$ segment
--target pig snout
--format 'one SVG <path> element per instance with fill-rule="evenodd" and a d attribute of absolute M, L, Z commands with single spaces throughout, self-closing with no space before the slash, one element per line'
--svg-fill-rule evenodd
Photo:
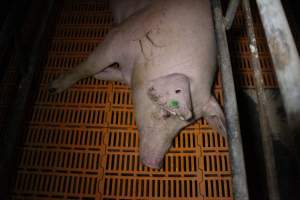
<path fill-rule="evenodd" d="M 142 163 L 146 166 L 153 168 L 161 168 L 163 165 L 164 156 L 168 150 L 171 144 L 168 140 L 164 141 L 163 140 L 165 139 L 155 138 L 145 137 L 141 136 L 140 145 L 140 159 Z"/>
<path fill-rule="evenodd" d="M 153 110 L 154 111 L 150 116 L 149 114 L 147 118 L 150 125 L 148 126 L 144 126 L 140 129 L 139 134 L 139 140 L 140 160 L 143 164 L 149 167 L 154 168 L 161 168 L 163 164 L 164 156 L 167 152 L 171 145 L 174 138 L 178 132 L 184 122 L 175 118 L 175 119 L 170 118 L 164 119 L 160 116 L 158 112 Z"/>

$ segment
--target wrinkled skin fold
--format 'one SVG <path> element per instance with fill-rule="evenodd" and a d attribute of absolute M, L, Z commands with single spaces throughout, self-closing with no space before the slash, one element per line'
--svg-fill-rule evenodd
<path fill-rule="evenodd" d="M 211 89 L 216 69 L 216 51 L 213 25 L 209 0 L 143 0 L 130 0 L 125 5 L 123 0 L 111 0 L 111 6 L 116 25 L 105 38 L 103 42 L 92 52 L 88 59 L 69 72 L 59 77 L 49 84 L 49 93 L 55 94 L 63 91 L 81 79 L 92 76 L 98 79 L 121 81 L 128 84 L 132 90 L 134 106 L 140 141 L 140 159 L 147 167 L 160 168 L 163 162 L 164 156 L 170 147 L 173 140 L 180 130 L 201 117 L 207 119 L 209 123 L 226 134 L 224 115 L 219 105 L 211 93 Z M 119 67 L 112 66 L 113 63 L 118 63 Z"/>

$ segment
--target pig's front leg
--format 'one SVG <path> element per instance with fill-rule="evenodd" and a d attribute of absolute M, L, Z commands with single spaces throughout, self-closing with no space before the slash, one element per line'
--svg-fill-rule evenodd
<path fill-rule="evenodd" d="M 97 74 L 102 71 L 114 62 L 118 62 L 120 52 L 118 48 L 120 44 L 118 39 L 119 35 L 116 31 L 111 31 L 101 44 L 100 44 L 88 58 L 88 59 L 80 64 L 69 72 L 62 75 L 53 81 L 49 85 L 49 94 L 55 94 L 61 92 L 68 88 L 78 81 L 84 78 Z"/>

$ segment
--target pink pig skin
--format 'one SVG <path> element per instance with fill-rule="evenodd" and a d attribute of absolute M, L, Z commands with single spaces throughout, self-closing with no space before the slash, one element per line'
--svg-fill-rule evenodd
<path fill-rule="evenodd" d="M 98 79 L 123 81 L 131 87 L 133 95 L 134 106 L 140 141 L 140 158 L 143 164 L 157 169 L 162 166 L 164 156 L 171 145 L 173 139 L 181 129 L 203 116 L 208 122 L 226 134 L 224 115 L 219 105 L 211 94 L 211 89 L 216 69 L 216 52 L 215 37 L 209 0 L 159 0 L 147 1 L 129 0 L 127 5 L 124 0 L 113 0 L 111 6 L 117 25 L 106 37 L 104 41 L 97 47 L 87 60 L 69 72 L 61 76 L 49 85 L 49 91 L 53 94 L 63 91 L 82 78 L 93 76 Z M 170 106 L 170 101 L 176 102 L 177 107 Z M 110 66 L 114 63 L 119 63 L 119 68 Z"/>

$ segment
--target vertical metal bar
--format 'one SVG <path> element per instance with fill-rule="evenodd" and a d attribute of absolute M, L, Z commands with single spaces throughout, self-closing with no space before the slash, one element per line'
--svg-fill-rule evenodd
<path fill-rule="evenodd" d="M 230 0 L 226 13 L 225 17 L 224 21 L 225 19 L 225 24 L 226 30 L 229 30 L 231 28 L 234 18 L 236 14 L 237 9 L 240 2 L 240 0 Z"/>
<path fill-rule="evenodd" d="M 47 9 L 41 21 L 41 24 L 34 42 L 32 50 L 30 54 L 27 73 L 22 77 L 19 83 L 15 99 L 13 103 L 12 102 L 11 116 L 9 117 L 7 129 L 1 137 L 0 144 L 0 185 L 0 199 L 2 200 L 8 199 L 8 192 L 13 173 L 15 168 L 16 148 L 22 132 L 23 128 L 26 111 L 26 107 L 31 93 L 30 91 L 32 87 L 33 80 L 34 74 L 39 63 L 40 63 L 41 53 L 41 48 L 40 48 L 43 43 L 43 37 L 45 33 L 49 18 L 54 4 L 54 0 L 48 0 L 44 2 L 47 4 Z"/>
<path fill-rule="evenodd" d="M 285 109 L 287 113 L 289 124 L 297 135 L 300 131 L 300 64 L 300 60 L 299 55 L 296 48 L 295 43 L 293 38 L 280 0 L 256 0 L 259 10 L 271 54 L 277 78 L 284 103 Z"/>
<path fill-rule="evenodd" d="M 218 60 L 221 68 L 224 97 L 225 106 L 224 104 L 226 118 L 227 122 L 228 138 L 232 171 L 233 178 L 233 182 L 232 186 L 234 199 L 237 200 L 249 200 L 247 182 L 244 159 L 243 153 L 242 142 L 240 131 L 238 114 L 236 98 L 235 90 L 232 71 L 225 29 L 225 23 L 220 2 L 220 0 L 211 0 L 213 11 L 217 43 L 218 45 Z"/>
<path fill-rule="evenodd" d="M 13 0 L 11 7 L 12 7 L 9 11 L 7 16 L 4 21 L 0 31 L 0 45 L 1 53 L 4 53 L 7 49 L 14 36 L 19 30 L 24 21 L 29 3 L 29 1 L 27 0 L 15 0 L 14 2 Z M 7 67 L 5 64 L 1 63 L 0 72 L 0 81 L 2 78 L 3 74 L 4 74 Z M 1 54 L 0 57 L 2 56 Z"/>
<path fill-rule="evenodd" d="M 19 27 L 24 19 L 24 17 L 27 5 L 28 5 L 28 0 L 17 0 L 12 3 L 12 7 L 9 12 L 7 16 L 4 21 L 0 31 L 0 47 L 3 48 L 4 44 L 8 42 L 8 40 L 12 38 L 13 34 L 15 34 L 16 29 L 19 28 Z"/>
<path fill-rule="evenodd" d="M 267 102 L 264 90 L 264 85 L 261 66 L 259 61 L 259 57 L 256 39 L 254 29 L 251 11 L 250 5 L 248 0 L 242 0 L 242 4 L 245 17 L 247 35 L 249 43 L 249 47 L 251 52 L 251 60 L 252 66 L 254 73 L 254 78 L 255 84 L 258 103 L 258 108 L 260 125 L 262 142 L 263 146 L 264 160 L 266 168 L 266 179 L 268 191 L 268 195 L 271 200 L 278 200 L 280 199 L 279 195 L 277 175 L 276 167 L 275 162 L 275 157 L 273 146 L 273 140 L 268 117 L 266 107 Z"/>

